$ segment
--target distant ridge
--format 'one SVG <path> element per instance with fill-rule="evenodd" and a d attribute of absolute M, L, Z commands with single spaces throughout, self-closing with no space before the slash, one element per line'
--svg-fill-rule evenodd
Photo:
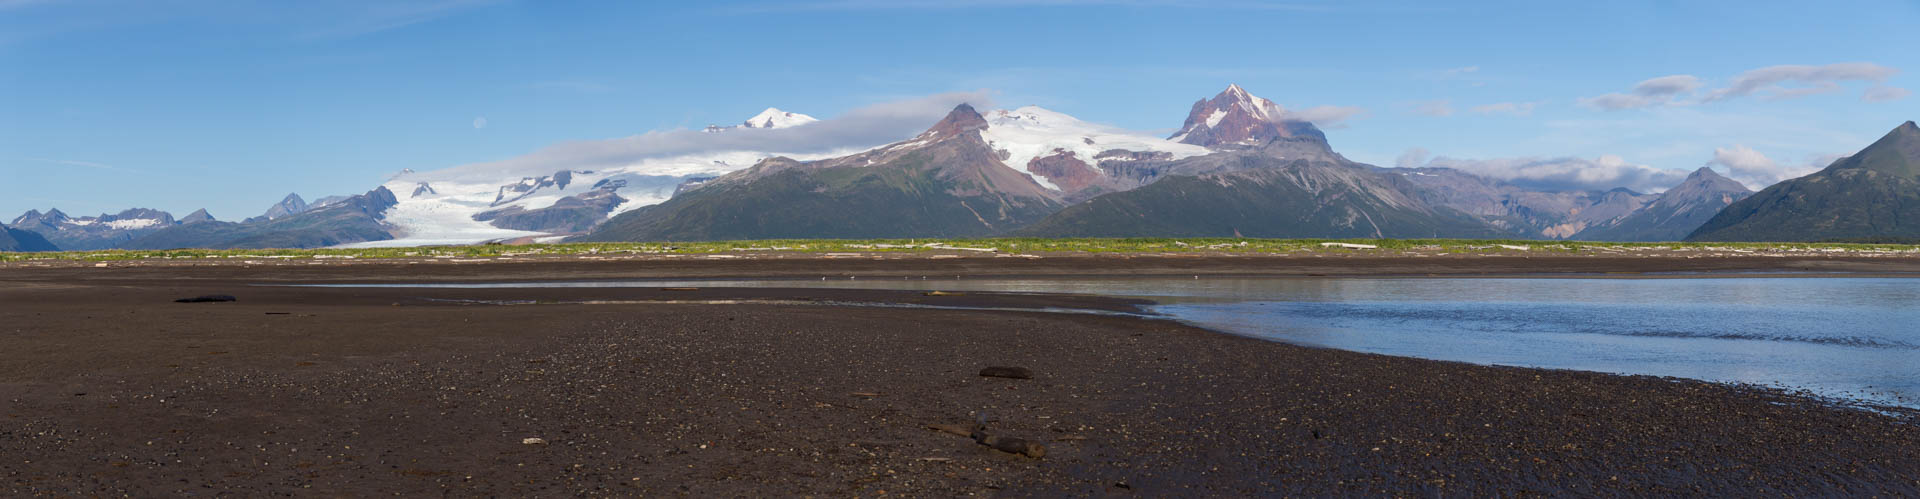
<path fill-rule="evenodd" d="M 1673 241 L 1683 239 L 1726 207 L 1752 195 L 1753 191 L 1738 182 L 1723 176 L 1709 168 L 1703 167 L 1692 173 L 1680 184 L 1660 194 L 1643 207 L 1625 216 L 1608 221 L 1575 234 L 1571 239 L 1606 241 Z"/>

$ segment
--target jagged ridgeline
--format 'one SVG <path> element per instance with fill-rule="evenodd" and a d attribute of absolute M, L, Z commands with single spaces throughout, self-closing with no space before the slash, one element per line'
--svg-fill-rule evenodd
<path fill-rule="evenodd" d="M 391 239 L 392 235 L 382 221 L 383 213 L 395 203 L 394 194 L 383 186 L 367 193 L 350 197 L 316 208 L 303 206 L 304 211 L 275 217 L 261 216 L 239 223 L 213 221 L 172 226 L 144 236 L 121 246 L 127 249 L 160 249 L 193 248 L 228 249 L 237 248 L 308 248 Z"/>

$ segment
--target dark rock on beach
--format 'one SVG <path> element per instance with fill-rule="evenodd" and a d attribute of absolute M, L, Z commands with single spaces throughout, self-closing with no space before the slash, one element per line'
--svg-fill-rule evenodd
<path fill-rule="evenodd" d="M 199 296 L 177 299 L 173 302 L 180 303 L 206 303 L 229 302 L 237 301 L 236 297 L 229 295 L 203 295 Z"/>
<path fill-rule="evenodd" d="M 1023 367 L 995 366 L 991 366 L 981 370 L 978 376 L 989 377 L 1019 379 L 1030 379 L 1034 376 L 1031 370 Z"/>

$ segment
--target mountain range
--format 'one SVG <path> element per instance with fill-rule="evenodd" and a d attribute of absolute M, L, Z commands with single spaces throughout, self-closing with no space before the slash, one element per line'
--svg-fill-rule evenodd
<path fill-rule="evenodd" d="M 166 249 L 189 248 L 229 249 L 242 248 L 311 248 L 392 239 L 391 231 L 383 221 L 385 212 L 395 204 L 395 195 L 383 186 L 318 208 L 305 207 L 297 213 L 276 217 L 255 217 L 239 223 L 208 221 L 200 223 L 173 225 L 117 246 L 124 249 Z"/>
<path fill-rule="evenodd" d="M 946 237 L 1007 235 L 1042 237 L 1377 237 L 1677 239 L 1692 227 L 1672 228 L 1748 194 L 1744 187 L 1708 171 L 1665 193 L 1652 195 L 1625 190 L 1542 192 L 1446 168 L 1401 169 L 1381 168 L 1354 162 L 1335 152 L 1316 125 L 1289 117 L 1287 110 L 1236 85 L 1194 104 L 1181 130 L 1164 139 L 1114 132 L 1036 106 L 980 113 L 964 104 L 919 136 L 859 154 L 809 161 L 776 157 L 695 186 L 664 202 L 618 215 L 578 241 L 749 239 L 799 237 Z"/>
<path fill-rule="evenodd" d="M 37 210 L 31 210 L 15 218 L 10 225 L 17 230 L 32 231 L 62 250 L 84 251 L 117 248 L 138 238 L 169 227 L 212 220 L 203 209 L 186 218 L 177 220 L 167 212 L 143 208 L 128 209 L 118 213 L 95 216 L 72 217 L 56 208 L 43 213 Z"/>
<path fill-rule="evenodd" d="M 203 210 L 178 220 L 163 212 L 140 209 L 85 218 L 31 211 L 13 221 L 6 244 L 13 248 L 44 247 L 29 232 L 62 249 L 232 248 L 460 244 L 505 240 L 639 241 L 790 238 L 1033 237 L 1180 237 L 1503 238 L 1631 241 L 1920 239 L 1920 133 L 1910 121 L 1867 148 L 1813 175 L 1776 184 L 1758 193 L 1705 167 L 1658 194 L 1627 190 L 1542 190 L 1449 168 L 1384 168 L 1351 161 L 1335 151 L 1322 130 L 1271 101 L 1232 84 L 1222 92 L 1194 103 L 1180 129 L 1165 138 L 1114 129 L 1035 106 L 981 111 L 963 103 L 921 133 L 905 140 L 857 150 L 804 154 L 738 150 L 649 159 L 623 166 L 531 172 L 482 164 L 427 172 L 402 171 L 365 195 L 326 197 L 309 204 L 295 193 L 240 224 L 216 221 Z M 770 108 L 735 126 L 706 128 L 713 134 L 751 134 L 815 124 L 811 116 Z"/>

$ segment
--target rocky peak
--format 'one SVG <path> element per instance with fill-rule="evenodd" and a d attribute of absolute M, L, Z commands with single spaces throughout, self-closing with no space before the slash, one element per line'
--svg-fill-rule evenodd
<path fill-rule="evenodd" d="M 180 224 L 192 224 L 206 222 L 212 222 L 216 220 L 204 207 L 193 212 L 180 220 Z"/>
<path fill-rule="evenodd" d="M 1168 139 L 1173 141 L 1210 147 L 1221 146 L 1258 146 L 1274 139 L 1291 138 L 1310 138 L 1324 142 L 1324 134 L 1308 122 L 1289 118 L 1283 108 L 1269 100 L 1253 95 L 1234 83 L 1210 99 L 1202 99 L 1194 104 L 1181 130 Z"/>
<path fill-rule="evenodd" d="M 269 220 L 280 218 L 286 216 L 300 213 L 308 210 L 309 206 L 297 193 L 291 193 L 282 200 L 269 208 L 262 216 Z"/>
<path fill-rule="evenodd" d="M 1708 167 L 1703 166 L 1691 173 L 1683 180 L 1682 185 L 1690 183 L 1699 183 L 1720 184 L 1731 183 L 1734 185 L 1742 185 L 1737 182 L 1720 174 L 1716 171 Z"/>
<path fill-rule="evenodd" d="M 28 221 L 40 219 L 43 215 L 36 209 L 30 209 L 29 211 L 15 218 L 11 223 L 15 225 L 22 225 L 27 223 Z"/>
<path fill-rule="evenodd" d="M 36 210 L 30 210 L 12 221 L 11 225 L 18 227 L 33 227 L 37 226 L 45 228 L 57 229 L 59 225 L 72 219 L 55 207 L 44 214 Z"/>
<path fill-rule="evenodd" d="M 942 138 L 955 136 L 987 128 L 989 124 L 981 114 L 968 104 L 962 103 L 954 108 L 947 116 L 921 135 L 927 138 Z"/>
<path fill-rule="evenodd" d="M 1726 177 L 1706 166 L 1694 171 L 1679 184 L 1660 195 L 1659 203 L 1666 205 L 1673 205 L 1718 199 L 1722 199 L 1730 203 L 1732 199 L 1741 198 L 1753 192 L 1741 183 Z"/>

